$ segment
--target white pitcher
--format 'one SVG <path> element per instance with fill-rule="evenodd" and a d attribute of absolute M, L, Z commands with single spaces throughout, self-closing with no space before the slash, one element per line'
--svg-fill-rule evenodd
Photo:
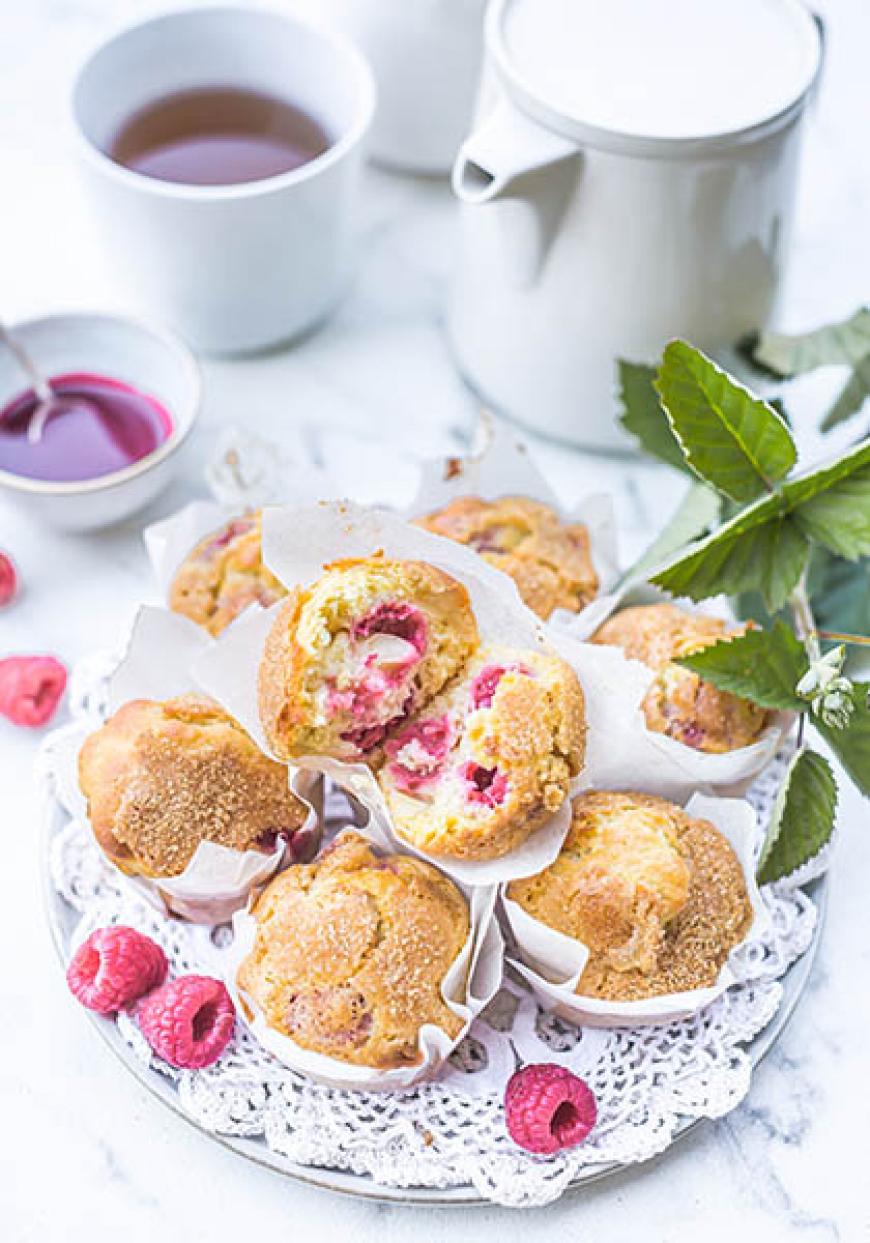
<path fill-rule="evenodd" d="M 370 153 L 378 161 L 396 169 L 429 174 L 449 172 L 472 118 L 482 56 L 485 0 L 316 0 L 311 9 L 352 38 L 371 64 L 378 86 L 378 104 L 369 142 Z"/>
<path fill-rule="evenodd" d="M 653 361 L 669 338 L 682 335 L 715 354 L 770 320 L 780 282 L 791 228 L 802 116 L 821 61 L 818 24 L 798 0 L 492 0 L 486 18 L 486 63 L 477 127 L 461 148 L 452 179 L 461 203 L 461 246 L 448 314 L 448 331 L 460 369 L 485 400 L 513 418 L 556 438 L 601 449 L 618 449 L 629 444 L 614 419 L 617 357 Z"/>

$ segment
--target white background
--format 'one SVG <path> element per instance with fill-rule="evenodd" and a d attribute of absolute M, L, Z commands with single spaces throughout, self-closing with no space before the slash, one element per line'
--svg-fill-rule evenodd
<path fill-rule="evenodd" d="M 870 1237 L 866 1166 L 870 937 L 868 808 L 850 791 L 842 803 L 843 836 L 831 883 L 831 908 L 822 951 L 807 995 L 785 1036 L 757 1074 L 748 1103 L 722 1123 L 705 1126 L 655 1165 L 608 1180 L 551 1208 L 517 1217 L 501 1210 L 414 1210 L 357 1203 L 291 1184 L 226 1152 L 159 1105 L 115 1061 L 66 992 L 43 919 L 37 863 L 37 808 L 29 770 L 38 738 L 0 722 L 0 853 L 5 880 L 0 915 L 0 1237 L 14 1243 L 169 1239 L 208 1243 L 239 1238 L 489 1240 L 520 1229 L 529 1238 L 672 1241 L 754 1239 L 860 1240 Z M 439 323 L 456 216 L 445 185 L 371 172 L 362 206 L 363 260 L 353 292 L 329 327 L 294 350 L 244 362 L 207 362 L 202 459 L 221 425 L 238 423 L 270 435 L 292 453 L 303 446 L 325 454 L 360 490 L 399 500 L 411 486 L 413 455 L 452 448 L 470 427 L 476 405 L 450 364 Z M 0 313 L 10 319 L 62 305 L 123 306 L 122 292 L 112 271 L 100 266 L 70 166 L 63 100 L 78 57 L 104 29 L 151 6 L 132 0 L 0 0 Z M 829 18 L 829 57 L 822 94 L 809 128 L 795 250 L 781 321 L 793 329 L 845 315 L 870 296 L 870 86 L 870 4 L 865 0 L 832 0 L 819 6 Z M 70 664 L 90 649 L 111 646 L 134 604 L 150 591 L 137 520 L 106 534 L 68 539 L 31 526 L 0 500 L 0 544 L 17 558 L 27 587 L 21 601 L 0 615 L 0 656 L 20 650 L 55 652 Z M 672 475 L 538 447 L 538 455 L 565 498 L 612 486 L 629 548 L 636 547 L 677 501 Z M 819 375 L 793 389 L 791 401 L 807 456 L 820 452 L 812 414 L 836 387 L 837 377 Z M 196 472 L 154 507 L 160 515 L 202 489 Z"/>

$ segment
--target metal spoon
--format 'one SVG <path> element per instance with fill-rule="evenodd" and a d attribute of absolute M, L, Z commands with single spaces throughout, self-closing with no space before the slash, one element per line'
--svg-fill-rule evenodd
<path fill-rule="evenodd" d="M 28 443 L 35 444 L 41 440 L 44 428 L 50 415 L 62 407 L 64 403 L 53 391 L 48 381 L 34 363 L 31 358 L 4 323 L 0 319 L 0 338 L 10 350 L 27 376 L 38 400 L 28 423 L 27 432 Z"/>

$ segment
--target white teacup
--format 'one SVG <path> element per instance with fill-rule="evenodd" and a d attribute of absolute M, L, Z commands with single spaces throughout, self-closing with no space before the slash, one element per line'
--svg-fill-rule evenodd
<path fill-rule="evenodd" d="M 365 138 L 375 107 L 375 87 L 368 65 L 350 43 L 298 16 L 258 8 L 216 7 L 170 12 L 125 29 L 100 46 L 81 67 L 72 91 L 72 111 L 97 223 L 114 269 L 143 306 L 178 329 L 194 347 L 215 352 L 250 350 L 290 339 L 321 321 L 338 302 L 350 273 L 354 243 L 353 209 Z M 117 164 L 107 153 L 122 123 L 146 104 L 181 91 L 206 87 L 251 89 L 286 100 L 318 120 L 332 139 L 327 151 L 295 170 L 259 181 L 215 186 L 190 185 L 158 180 Z"/>

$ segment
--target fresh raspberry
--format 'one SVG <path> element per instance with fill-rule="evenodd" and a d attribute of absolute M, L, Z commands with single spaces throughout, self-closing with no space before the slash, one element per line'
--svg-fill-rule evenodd
<path fill-rule="evenodd" d="M 18 591 L 18 577 L 14 563 L 7 554 L 0 552 L 0 607 L 4 606 L 12 601 Z"/>
<path fill-rule="evenodd" d="M 55 713 L 66 686 L 67 673 L 63 665 L 52 656 L 13 656 L 0 661 L 0 713 L 15 724 L 36 729 L 46 724 Z"/>
<path fill-rule="evenodd" d="M 168 965 L 164 952 L 154 941 L 130 927 L 119 925 L 103 927 L 94 931 L 76 951 L 67 968 L 67 980 L 72 993 L 84 1006 L 101 1014 L 113 1013 L 160 985 L 166 977 Z"/>
<path fill-rule="evenodd" d="M 525 1066 L 514 1073 L 508 1083 L 505 1094 L 506 1125 L 511 1138 L 521 1147 L 533 1153 L 552 1154 L 562 1149 L 575 1146 L 584 1141 L 594 1126 L 597 1118 L 596 1099 L 586 1083 L 567 1069 L 558 1065 L 545 1063 Z"/>
<path fill-rule="evenodd" d="M 141 1031 L 151 1048 L 166 1061 L 179 1068 L 197 1069 L 210 1065 L 218 1059 L 232 1036 L 235 1022 L 235 1010 L 227 989 L 221 981 L 206 976 L 186 975 L 170 981 L 144 999 L 137 1008 Z"/>

